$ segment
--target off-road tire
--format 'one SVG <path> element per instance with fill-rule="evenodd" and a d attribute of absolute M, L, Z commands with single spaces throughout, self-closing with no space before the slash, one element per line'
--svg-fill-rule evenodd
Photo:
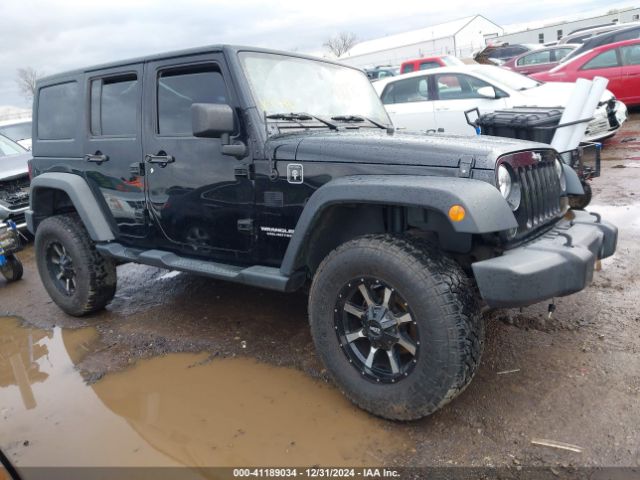
<path fill-rule="evenodd" d="M 35 252 L 38 269 L 43 285 L 54 302 L 66 313 L 73 316 L 83 316 L 101 310 L 111 301 L 115 294 L 117 279 L 115 263 L 111 259 L 103 257 L 96 249 L 79 217 L 74 214 L 51 216 L 41 222 L 35 234 Z M 56 284 L 55 279 L 51 274 L 47 265 L 46 255 L 49 248 L 53 242 L 61 244 L 65 248 L 72 260 L 77 280 L 75 290 L 72 295 L 65 295 Z"/>
<path fill-rule="evenodd" d="M 12 254 L 7 256 L 5 266 L 0 267 L 0 271 L 7 281 L 8 282 L 18 281 L 22 278 L 23 274 L 23 266 L 19 259 Z"/>
<path fill-rule="evenodd" d="M 364 236 L 345 243 L 330 253 L 321 263 L 315 274 L 309 295 L 309 311 L 312 336 L 318 353 L 335 382 L 345 395 L 362 408 L 381 417 L 397 420 L 414 420 L 433 413 L 461 393 L 470 382 L 478 367 L 484 344 L 484 326 L 473 283 L 458 264 L 429 243 L 407 237 L 386 234 Z M 380 383 L 364 377 L 349 361 L 336 334 L 334 315 L 337 297 L 342 285 L 362 275 L 373 276 L 394 287 L 412 307 L 420 334 L 420 353 L 410 374 L 395 383 Z"/>
<path fill-rule="evenodd" d="M 584 194 L 580 196 L 573 196 L 569 197 L 569 204 L 572 209 L 582 210 L 586 208 L 590 204 L 592 197 L 592 190 L 590 184 L 586 181 L 581 182 L 584 192 Z"/>

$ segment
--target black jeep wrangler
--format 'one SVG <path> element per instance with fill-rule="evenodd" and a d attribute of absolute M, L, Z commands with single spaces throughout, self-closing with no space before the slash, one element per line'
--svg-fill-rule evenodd
<path fill-rule="evenodd" d="M 309 311 L 311 330 L 319 354 L 343 393 L 364 409 L 389 419 L 414 419 L 432 413 L 466 388 L 478 366 L 483 346 L 482 302 L 490 307 L 522 306 L 581 290 L 591 281 L 596 261 L 614 254 L 618 230 L 595 214 L 569 210 L 567 195 L 583 193 L 577 178 L 548 145 L 496 138 L 474 138 L 396 133 L 364 72 L 317 58 L 251 48 L 220 46 L 160 55 L 69 72 L 39 80 L 34 103 L 32 194 L 26 221 L 35 238 L 36 259 L 43 284 L 56 304 L 68 314 L 82 316 L 107 306 L 116 292 L 116 264 L 136 262 L 290 293 L 310 284 Z"/>

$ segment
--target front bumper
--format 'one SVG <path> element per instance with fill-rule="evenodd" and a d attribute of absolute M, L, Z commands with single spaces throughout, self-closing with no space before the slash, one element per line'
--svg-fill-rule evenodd
<path fill-rule="evenodd" d="M 545 235 L 519 247 L 505 251 L 502 256 L 473 263 L 472 268 L 482 297 L 490 307 L 499 308 L 527 306 L 550 298 L 568 295 L 584 289 L 592 279 L 596 260 L 611 256 L 616 250 L 618 230 L 614 225 L 601 221 L 599 215 L 583 211 L 570 211 L 571 219 L 563 219 Z"/>
<path fill-rule="evenodd" d="M 0 204 L 0 219 L 9 219 L 15 222 L 19 230 L 26 230 L 27 226 L 25 215 L 29 208 L 28 205 L 24 207 L 12 209 Z"/>
<path fill-rule="evenodd" d="M 606 107 L 604 106 L 597 109 L 594 115 L 595 118 L 588 124 L 583 141 L 588 142 L 595 142 L 600 141 L 615 135 L 622 126 L 628 117 L 628 111 L 626 105 L 622 102 L 616 100 L 614 111 L 618 126 L 612 126 L 607 113 Z"/>

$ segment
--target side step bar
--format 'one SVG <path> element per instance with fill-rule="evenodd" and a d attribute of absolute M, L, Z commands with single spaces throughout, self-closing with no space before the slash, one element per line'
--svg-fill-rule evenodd
<path fill-rule="evenodd" d="M 128 262 L 133 262 L 163 268 L 191 273 L 206 276 L 211 278 L 280 291 L 287 292 L 296 290 L 304 284 L 305 277 L 302 272 L 288 277 L 281 274 L 279 268 L 255 265 L 257 266 L 244 267 L 212 262 L 204 260 L 180 256 L 174 253 L 160 250 L 143 250 L 127 247 L 118 243 L 96 244 L 96 249 L 103 255 Z"/>

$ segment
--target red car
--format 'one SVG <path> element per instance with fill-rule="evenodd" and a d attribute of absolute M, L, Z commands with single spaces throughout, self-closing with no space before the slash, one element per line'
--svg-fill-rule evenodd
<path fill-rule="evenodd" d="M 448 66 L 457 66 L 465 63 L 456 57 L 448 55 L 443 56 L 425 57 L 406 61 L 401 64 L 400 71 L 401 74 L 417 71 Z"/>
<path fill-rule="evenodd" d="M 593 79 L 596 75 L 609 79 L 608 89 L 621 101 L 628 105 L 640 105 L 640 39 L 633 39 L 601 46 L 578 55 L 559 65 L 547 72 L 534 74 L 530 76 L 537 80 L 553 82 L 573 82 L 580 78 Z"/>
<path fill-rule="evenodd" d="M 521 74 L 528 75 L 535 73 L 547 71 L 553 68 L 561 62 L 563 58 L 580 45 L 573 44 L 565 44 L 561 45 L 556 45 L 527 52 L 511 59 L 500 66 Z"/>

